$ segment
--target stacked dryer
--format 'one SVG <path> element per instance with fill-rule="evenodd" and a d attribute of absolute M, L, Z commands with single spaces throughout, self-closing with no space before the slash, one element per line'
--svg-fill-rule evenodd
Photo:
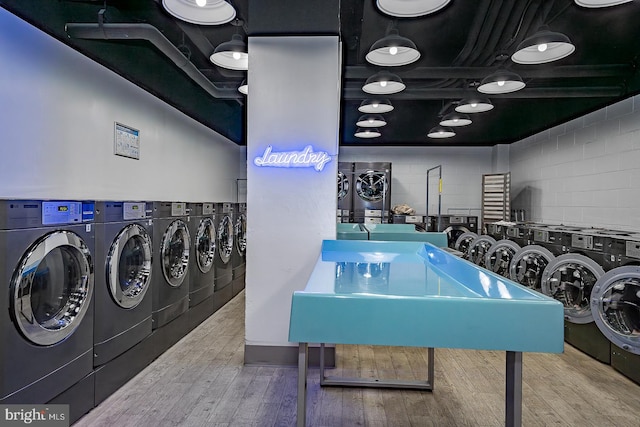
<path fill-rule="evenodd" d="M 192 242 L 189 263 L 189 330 L 194 328 L 211 315 L 214 311 L 213 299 L 215 271 L 214 265 L 217 246 L 213 203 L 189 203 L 187 207 L 189 212 L 188 227 Z"/>
<path fill-rule="evenodd" d="M 447 233 L 448 243 L 449 248 L 456 248 L 456 244 L 460 236 L 466 233 L 473 233 L 474 237 L 477 237 L 478 227 L 478 216 L 445 215 L 438 216 L 428 216 L 427 225 L 427 231 L 439 231 Z"/>
<path fill-rule="evenodd" d="M 156 354 L 161 354 L 185 335 L 188 330 L 187 316 L 183 316 L 189 308 L 189 266 L 191 239 L 187 224 L 187 208 L 185 202 L 154 202 L 153 215 L 154 224 L 153 233 L 152 299 L 152 314 L 155 349 Z"/>
<path fill-rule="evenodd" d="M 353 208 L 353 169 L 354 163 L 340 162 L 338 164 L 337 187 L 337 223 L 346 223 L 353 222 L 352 212 Z"/>
<path fill-rule="evenodd" d="M 353 168 L 354 183 L 352 183 L 354 188 L 353 201 L 353 214 L 354 222 L 359 223 L 386 223 L 390 222 L 391 216 L 391 163 L 385 162 L 355 162 Z"/>
<path fill-rule="evenodd" d="M 50 402 L 70 404 L 72 420 L 89 411 L 94 405 L 93 342 L 94 243 L 94 203 L 74 201 L 2 200 L 0 204 L 0 252 L 3 258 L 0 264 L 0 276 L 4 287 L 0 294 L 0 404 L 42 404 Z"/>
<path fill-rule="evenodd" d="M 214 311 L 216 311 L 230 301 L 233 296 L 233 265 L 231 260 L 234 249 L 234 235 L 233 212 L 233 207 L 231 203 L 215 203 L 215 223 L 217 243 L 217 249 L 215 258 L 214 297 Z"/>
<path fill-rule="evenodd" d="M 96 384 L 96 403 L 99 403 L 147 366 L 152 359 L 153 353 L 146 348 L 146 343 L 138 345 L 152 333 L 152 294 L 150 290 L 152 267 L 153 203 L 142 201 L 133 202 L 121 201 L 98 201 L 96 205 L 96 223 L 95 227 L 96 243 L 95 274 L 94 361 Z"/>
<path fill-rule="evenodd" d="M 246 263 L 245 259 L 246 251 L 246 232 L 247 226 L 246 203 L 238 203 L 234 205 L 233 215 L 234 231 L 234 242 L 231 262 L 232 262 L 232 292 L 234 296 L 236 295 L 245 288 L 245 279 Z"/>

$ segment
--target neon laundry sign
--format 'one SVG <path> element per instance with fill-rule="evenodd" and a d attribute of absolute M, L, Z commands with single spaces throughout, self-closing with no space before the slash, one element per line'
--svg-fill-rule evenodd
<path fill-rule="evenodd" d="M 317 171 L 322 171 L 325 165 L 331 160 L 331 156 L 327 152 L 321 151 L 314 151 L 312 146 L 308 145 L 301 151 L 296 151 L 274 152 L 270 144 L 261 156 L 254 158 L 254 165 L 262 167 L 281 167 L 285 168 L 302 167 L 312 167 Z"/>

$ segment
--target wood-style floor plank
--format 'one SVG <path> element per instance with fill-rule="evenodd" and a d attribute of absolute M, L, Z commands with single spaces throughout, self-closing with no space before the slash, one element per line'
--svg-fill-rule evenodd
<path fill-rule="evenodd" d="M 250 427 L 294 426 L 296 421 L 297 383 L 297 367 L 244 366 L 244 291 L 161 356 L 120 389 L 76 423 L 76 427 L 163 427 L 167 426 Z M 422 391 L 362 388 L 320 387 L 318 369 L 309 369 L 307 415 L 308 425 L 315 427 L 365 426 L 370 427 L 491 427 L 504 425 L 504 352 L 435 349 L 435 391 Z M 594 426 L 640 427 L 640 387 L 607 365 L 598 362 L 567 344 L 564 354 L 525 353 L 523 357 L 523 425 L 527 427 L 568 426 Z M 327 374 L 380 378 L 426 379 L 427 349 L 338 345 L 336 349 L 337 368 L 327 370 Z"/>

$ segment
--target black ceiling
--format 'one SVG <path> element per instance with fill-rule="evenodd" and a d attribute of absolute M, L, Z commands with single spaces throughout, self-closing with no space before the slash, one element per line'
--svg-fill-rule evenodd
<path fill-rule="evenodd" d="M 341 112 L 340 145 L 490 145 L 513 142 L 640 92 L 637 64 L 640 47 L 640 1 L 607 8 L 591 9 L 580 7 L 571 0 L 472 1 L 453 0 L 437 13 L 417 18 L 395 19 L 380 12 L 374 0 L 230 0 L 244 25 L 199 26 L 179 21 L 167 14 L 158 0 L 0 0 L 0 6 L 104 65 L 224 136 L 241 145 L 246 143 L 245 98 L 235 90 L 246 76 L 244 72 L 223 70 L 213 65 L 208 58 L 218 44 L 228 40 L 237 32 L 247 36 L 278 32 L 278 26 L 290 27 L 281 32 L 320 34 L 336 32 L 321 19 L 334 14 L 343 46 L 343 82 Z M 372 44 L 384 36 L 390 24 L 416 44 L 422 56 L 415 64 L 387 69 L 401 77 L 408 87 L 402 93 L 385 96 L 396 108 L 384 116 L 388 124 L 381 129 L 382 136 L 372 139 L 354 138 L 361 100 L 371 97 L 361 90 L 365 80 L 380 69 L 367 63 L 365 56 Z M 475 91 L 474 85 L 498 68 L 506 68 L 521 75 L 527 85 L 525 89 L 509 94 L 489 96 L 495 108 L 489 112 L 474 114 L 472 125 L 459 128 L 455 137 L 443 141 L 427 138 L 428 130 L 438 123 L 440 115 L 451 110 L 458 100 Z M 105 23 L 149 23 L 187 58 L 194 70 L 189 77 L 186 67 L 180 68 L 150 42 L 141 40 L 88 40 L 64 30 L 67 23 L 97 23 L 102 9 Z M 577 48 L 573 54 L 559 61 L 538 65 L 518 65 L 508 59 L 518 44 L 542 25 L 566 34 Z M 277 12 L 279 7 L 294 5 L 295 19 Z M 193 79 L 194 73 L 205 77 L 204 82 Z M 253 20 L 250 13 L 260 17 Z"/>

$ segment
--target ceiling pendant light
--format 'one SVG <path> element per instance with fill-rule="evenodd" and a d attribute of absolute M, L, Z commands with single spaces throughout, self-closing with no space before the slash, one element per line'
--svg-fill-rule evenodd
<path fill-rule="evenodd" d="M 381 134 L 379 130 L 375 128 L 366 128 L 364 129 L 358 128 L 355 133 L 354 136 L 360 138 L 375 138 L 381 136 Z"/>
<path fill-rule="evenodd" d="M 410 1 L 404 0 L 377 0 L 377 6 L 379 10 L 388 15 L 399 17 L 416 17 L 425 15 L 436 12 L 446 6 L 451 0 L 414 0 Z"/>
<path fill-rule="evenodd" d="M 550 31 L 548 27 L 544 26 L 532 36 L 526 39 L 519 44 L 516 51 L 511 57 L 512 61 L 521 64 L 540 64 L 555 61 L 566 57 L 575 51 L 575 47 L 567 36 L 561 33 Z"/>
<path fill-rule="evenodd" d="M 368 100 L 363 100 L 357 110 L 363 113 L 369 113 L 373 114 L 380 113 L 384 113 L 392 111 L 394 108 L 390 101 L 386 99 L 366 99 Z"/>
<path fill-rule="evenodd" d="M 499 70 L 484 78 L 477 90 L 482 93 L 489 94 L 499 94 L 515 92 L 524 88 L 525 84 L 520 76 L 513 72 L 506 70 Z"/>
<path fill-rule="evenodd" d="M 456 134 L 454 130 L 448 127 L 439 126 L 435 126 L 437 127 L 432 128 L 427 135 L 429 138 L 438 139 L 450 138 L 455 136 Z"/>
<path fill-rule="evenodd" d="M 372 94 L 391 94 L 400 92 L 406 88 L 405 85 L 400 77 L 392 73 L 383 70 L 375 74 L 367 79 L 362 89 L 364 92 Z"/>
<path fill-rule="evenodd" d="M 232 37 L 231 41 L 223 42 L 215 48 L 214 52 L 210 57 L 211 62 L 218 66 L 233 70 L 248 70 L 248 59 L 247 46 L 240 34 L 236 33 Z M 242 24 L 233 24 L 239 26 Z"/>
<path fill-rule="evenodd" d="M 387 32 L 387 35 L 373 44 L 370 49 L 365 58 L 369 63 L 380 66 L 401 66 L 410 64 L 418 60 L 421 55 L 414 42 L 407 38 L 400 36 L 397 29 L 392 29 Z"/>
<path fill-rule="evenodd" d="M 466 114 L 460 113 L 455 111 L 445 115 L 442 119 L 439 124 L 445 127 L 457 127 L 470 125 L 472 122 L 471 118 Z"/>
<path fill-rule="evenodd" d="M 162 3 L 166 11 L 173 16 L 183 21 L 199 25 L 221 25 L 232 21 L 236 16 L 236 11 L 231 4 L 223 0 L 163 0 Z"/>
<path fill-rule="evenodd" d="M 244 79 L 238 88 L 238 91 L 243 94 L 246 95 L 248 95 L 248 85 L 246 79 Z"/>
<path fill-rule="evenodd" d="M 362 115 L 355 124 L 359 127 L 368 128 L 373 128 L 382 127 L 386 125 L 387 123 L 384 118 L 380 115 Z"/>
<path fill-rule="evenodd" d="M 459 101 L 458 106 L 455 107 L 455 111 L 462 113 L 474 113 L 485 112 L 490 110 L 494 108 L 490 100 L 486 98 L 474 97 L 470 97 Z"/>
<path fill-rule="evenodd" d="M 630 2 L 633 0 L 575 0 L 575 3 L 580 6 L 590 8 L 600 8 L 614 6 Z"/>

